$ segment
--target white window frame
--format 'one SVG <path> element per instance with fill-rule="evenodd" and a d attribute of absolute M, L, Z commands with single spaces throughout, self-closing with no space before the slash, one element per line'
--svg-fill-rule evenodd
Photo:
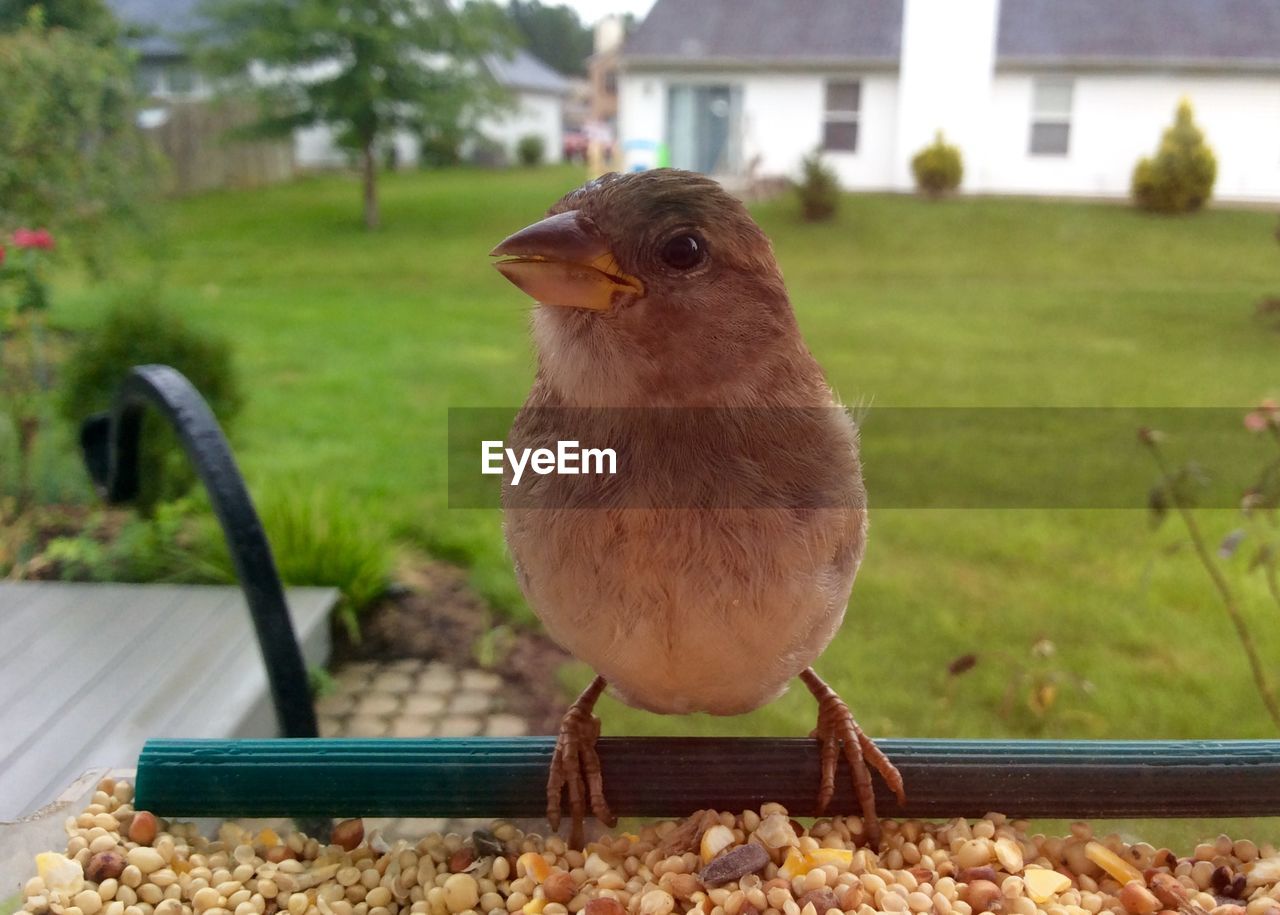
<path fill-rule="evenodd" d="M 843 78 L 829 78 L 823 82 L 823 116 L 821 146 L 824 152 L 854 154 L 858 152 L 861 141 L 861 116 L 863 81 L 858 78 Z M 834 85 L 851 85 L 856 86 L 857 108 L 850 110 L 829 108 L 830 88 Z M 841 125 L 854 125 L 854 141 L 851 148 L 829 146 L 827 142 L 827 127 L 834 124 Z"/>
<path fill-rule="evenodd" d="M 1075 81 L 1068 76 L 1035 77 L 1032 86 L 1031 115 L 1028 139 L 1028 155 L 1039 158 L 1063 158 L 1069 156 L 1070 151 L 1075 92 Z M 1063 148 L 1037 148 L 1037 127 L 1062 127 L 1066 139 Z M 1066 89 L 1066 107 L 1046 106 L 1042 91 L 1051 88 Z"/>

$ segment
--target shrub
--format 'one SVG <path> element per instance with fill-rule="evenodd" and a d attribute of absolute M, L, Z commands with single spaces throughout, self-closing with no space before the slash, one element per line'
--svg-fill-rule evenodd
<path fill-rule="evenodd" d="M 369 517 L 365 507 L 337 492 L 292 482 L 263 488 L 255 494 L 255 501 L 282 580 L 286 586 L 326 586 L 338 588 L 342 595 L 337 614 L 354 638 L 358 635 L 358 615 L 386 592 L 392 571 L 393 550 L 385 524 Z M 227 575 L 235 576 L 221 533 L 209 527 L 207 552 L 215 565 L 223 567 Z"/>
<path fill-rule="evenodd" d="M 932 144 L 925 147 L 912 158 L 911 166 L 918 190 L 933 198 L 937 198 L 958 188 L 963 178 L 963 162 L 961 153 L 958 147 L 946 143 L 942 132 L 938 131 Z"/>
<path fill-rule="evenodd" d="M 802 217 L 807 221 L 825 221 L 834 217 L 838 207 L 840 190 L 837 176 L 834 170 L 823 162 L 820 153 L 816 151 L 802 161 L 802 176 L 797 188 L 801 205 Z"/>
<path fill-rule="evenodd" d="M 98 511 L 79 521 L 77 531 L 50 539 L 41 552 L 29 562 L 25 571 L 38 577 L 77 581 L 208 583 L 235 583 L 235 575 L 206 559 L 204 520 L 208 517 L 193 499 L 181 499 L 158 506 L 153 517 L 147 518 L 116 510 Z"/>
<path fill-rule="evenodd" d="M 76 426 L 88 415 L 108 409 L 123 378 L 132 366 L 153 363 L 169 364 L 184 374 L 205 398 L 224 428 L 229 427 L 242 404 L 227 341 L 195 331 L 175 314 L 162 308 L 152 292 L 118 300 L 110 309 L 102 323 L 87 333 L 67 359 L 60 400 L 61 414 Z M 143 427 L 140 460 L 140 490 L 135 504 L 144 515 L 151 515 L 160 502 L 180 497 L 190 489 L 196 478 L 176 436 L 160 418 L 148 410 Z"/>
<path fill-rule="evenodd" d="M 1174 124 L 1165 131 L 1155 156 L 1142 158 L 1135 167 L 1132 179 L 1132 195 L 1135 205 L 1144 210 L 1163 213 L 1179 213 L 1196 211 L 1209 200 L 1216 177 L 1216 159 L 1210 147 L 1206 144 L 1203 132 L 1194 122 L 1191 104 L 1185 98 L 1178 106 Z"/>
<path fill-rule="evenodd" d="M 484 135 L 477 135 L 468 145 L 466 159 L 470 164 L 491 168 L 507 166 L 508 162 L 508 155 L 506 149 L 501 142 Z"/>
<path fill-rule="evenodd" d="M 26 225 L 46 226 L 63 234 L 77 252 L 94 268 L 103 267 L 121 226 L 143 223 L 158 159 L 135 123 L 132 82 L 125 56 L 84 33 L 61 28 L 46 28 L 38 8 L 23 27 L 11 32 L 0 28 L 0 183 L 0 232 Z M 0 3 L 0 18 L 13 18 L 4 10 L 12 4 Z"/>
<path fill-rule="evenodd" d="M 519 139 L 516 150 L 517 158 L 521 165 L 528 167 L 536 166 L 542 163 L 545 155 L 545 141 L 542 136 L 535 134 L 526 134 Z"/>
<path fill-rule="evenodd" d="M 424 168 L 432 168 L 458 165 L 462 160 L 462 146 L 465 138 L 462 131 L 457 129 L 443 129 L 426 132 L 422 135 L 419 156 L 419 165 Z"/>

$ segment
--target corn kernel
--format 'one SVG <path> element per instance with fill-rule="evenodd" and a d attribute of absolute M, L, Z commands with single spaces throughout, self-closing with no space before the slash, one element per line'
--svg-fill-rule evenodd
<path fill-rule="evenodd" d="M 1091 841 L 1086 845 L 1085 853 L 1089 860 L 1100 867 L 1118 881 L 1122 886 L 1132 881 L 1140 881 L 1146 884 L 1142 873 L 1122 859 L 1104 845 L 1096 841 Z"/>
<path fill-rule="evenodd" d="M 535 852 L 526 852 L 517 859 L 517 874 L 524 874 L 530 877 L 540 884 L 546 879 L 550 872 L 550 867 L 543 856 Z M 537 913 L 531 913 L 531 915 L 537 915 Z"/>
<path fill-rule="evenodd" d="M 832 863 L 842 870 L 847 869 L 852 865 L 853 853 L 852 849 L 824 848 L 819 848 L 805 855 L 806 871 Z"/>
<path fill-rule="evenodd" d="M 529 900 L 520 910 L 526 915 L 540 915 L 547 904 L 547 899 L 540 897 Z"/>
<path fill-rule="evenodd" d="M 778 871 L 778 875 L 788 880 L 807 873 L 809 868 L 803 855 L 794 847 L 790 847 L 783 863 Z"/>
<path fill-rule="evenodd" d="M 1027 867 L 1022 874 L 1025 888 L 1036 903 L 1044 903 L 1049 901 L 1053 896 L 1066 890 L 1071 886 L 1072 882 L 1070 878 L 1054 870 L 1040 867 Z"/>

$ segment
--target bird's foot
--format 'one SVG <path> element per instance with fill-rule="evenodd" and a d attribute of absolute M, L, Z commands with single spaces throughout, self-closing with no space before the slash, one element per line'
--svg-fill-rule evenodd
<path fill-rule="evenodd" d="M 555 748 L 547 785 L 547 816 L 553 830 L 558 831 L 561 819 L 562 791 L 568 788 L 571 822 L 570 845 L 579 849 L 583 847 L 585 813 L 588 800 L 593 814 L 604 825 L 611 827 L 617 823 L 604 798 L 601 766 L 596 746 L 601 727 L 600 720 L 592 714 L 593 707 L 605 685 L 603 678 L 597 677 L 569 709 L 562 721 Z"/>
<path fill-rule="evenodd" d="M 887 757 L 859 727 L 846 704 L 833 689 L 820 679 L 810 668 L 800 675 L 819 703 L 818 723 L 811 735 L 819 740 L 821 745 L 821 781 L 818 798 L 818 816 L 822 815 L 834 795 L 836 770 L 841 752 L 849 763 L 866 830 L 868 844 L 878 847 L 880 831 L 868 762 L 875 767 L 898 798 L 899 804 L 905 804 L 905 793 L 901 775 Z"/>

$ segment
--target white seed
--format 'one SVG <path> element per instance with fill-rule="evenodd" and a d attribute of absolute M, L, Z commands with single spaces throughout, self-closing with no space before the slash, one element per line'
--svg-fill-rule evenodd
<path fill-rule="evenodd" d="M 368 891 L 366 901 L 370 907 L 388 906 L 392 900 L 392 893 L 386 886 L 378 886 Z M 468 908 L 472 907 L 476 903 L 472 903 Z"/>
<path fill-rule="evenodd" d="M 957 865 L 963 868 L 982 866 L 991 863 L 993 855 L 993 843 L 987 838 L 975 838 L 965 842 L 955 854 L 954 859 Z"/>
<path fill-rule="evenodd" d="M 127 864 L 137 868 L 141 875 L 148 875 L 164 867 L 165 861 L 158 851 L 151 847 L 141 846 L 129 850 L 126 855 Z"/>
<path fill-rule="evenodd" d="M 1021 847 L 1013 839 L 1002 837 L 995 841 L 995 855 L 1002 868 L 1010 874 L 1017 874 L 1021 872 L 1024 866 L 1024 857 Z"/>
<path fill-rule="evenodd" d="M 670 893 L 660 889 L 654 889 L 644 894 L 640 901 L 640 915 L 669 915 L 675 907 L 674 899 Z"/>
<path fill-rule="evenodd" d="M 460 913 L 474 908 L 479 900 L 479 892 L 478 885 L 474 877 L 469 874 L 451 874 L 444 882 L 445 904 L 450 912 Z"/>
<path fill-rule="evenodd" d="M 923 893 L 916 891 L 908 894 L 906 901 L 911 911 L 917 913 L 923 913 L 928 911 L 932 908 L 933 902 L 929 896 Z"/>
<path fill-rule="evenodd" d="M 177 882 L 177 874 L 170 868 L 164 867 L 149 874 L 148 878 L 149 882 L 163 889 Z"/>
<path fill-rule="evenodd" d="M 879 901 L 879 905 L 887 912 L 904 912 L 908 911 L 909 907 L 907 899 L 896 893 L 887 891 Z"/>

